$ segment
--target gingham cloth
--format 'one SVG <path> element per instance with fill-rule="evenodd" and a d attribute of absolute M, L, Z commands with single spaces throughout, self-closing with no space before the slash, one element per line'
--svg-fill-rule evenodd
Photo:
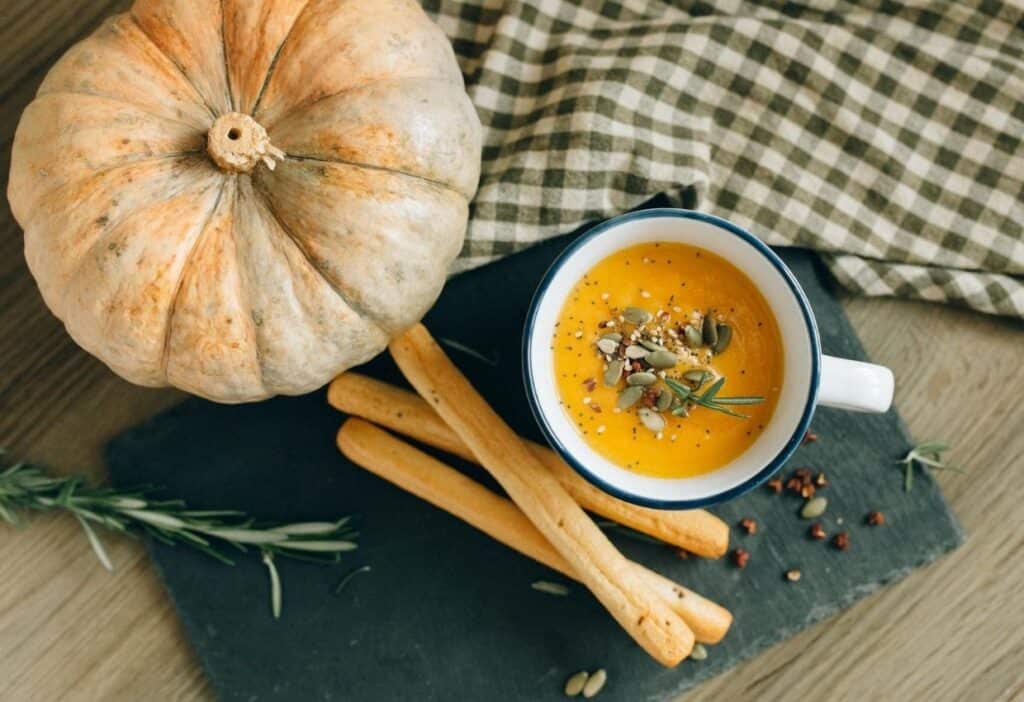
<path fill-rule="evenodd" d="M 424 0 L 425 8 L 451 38 L 485 129 L 482 178 L 458 270 L 468 269 L 586 223 L 626 211 L 663 192 L 676 205 L 701 209 L 731 219 L 773 244 L 816 248 L 844 287 L 865 295 L 891 295 L 957 303 L 989 313 L 1024 317 L 1024 1 L 921 2 L 814 0 L 797 2 L 618 0 Z"/>

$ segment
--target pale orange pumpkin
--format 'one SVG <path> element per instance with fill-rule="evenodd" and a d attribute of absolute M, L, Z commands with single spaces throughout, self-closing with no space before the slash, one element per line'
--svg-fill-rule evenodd
<path fill-rule="evenodd" d="M 77 342 L 129 381 L 148 386 L 172 385 L 218 401 L 238 402 L 309 391 L 382 350 L 391 336 L 418 321 L 435 300 L 465 234 L 468 206 L 479 178 L 481 129 L 448 40 L 413 0 L 138 0 L 129 12 L 113 17 L 59 60 L 23 115 L 16 134 L 8 196 L 15 216 L 24 228 L 26 259 L 47 303 Z"/>

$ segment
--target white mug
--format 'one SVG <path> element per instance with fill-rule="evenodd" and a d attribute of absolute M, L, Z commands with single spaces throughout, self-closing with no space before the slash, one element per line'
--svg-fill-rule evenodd
<path fill-rule="evenodd" d="M 524 333 L 524 376 L 532 411 L 551 446 L 586 479 L 611 494 L 630 502 L 661 509 L 691 509 L 730 499 L 762 483 L 777 471 L 802 442 L 817 405 L 867 412 L 886 412 L 891 404 L 894 387 L 893 372 L 882 366 L 823 355 L 816 323 L 806 296 L 790 270 L 768 246 L 744 229 L 719 217 L 688 210 L 664 208 L 631 212 L 598 225 L 572 243 L 552 265 L 541 282 L 531 304 Z M 663 478 L 639 474 L 613 463 L 588 445 L 560 405 L 550 341 L 563 304 L 576 283 L 596 264 L 621 249 L 648 242 L 676 242 L 699 247 L 721 256 L 744 273 L 758 288 L 773 311 L 784 342 L 784 381 L 774 414 L 757 440 L 732 462 L 705 474 L 684 478 Z"/>

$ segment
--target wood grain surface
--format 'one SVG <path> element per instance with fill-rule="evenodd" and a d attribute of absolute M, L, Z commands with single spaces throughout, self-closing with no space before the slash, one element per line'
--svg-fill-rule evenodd
<path fill-rule="evenodd" d="M 896 371 L 898 404 L 915 437 L 951 439 L 953 461 L 971 469 L 967 476 L 944 472 L 938 479 L 969 536 L 965 546 L 948 557 L 692 691 L 685 701 L 802 699 L 973 700 L 981 702 L 1024 699 L 1024 602 L 1018 588 L 1024 577 L 1024 472 L 1024 405 L 1019 398 L 1024 385 L 1024 325 L 954 309 L 893 300 L 845 300 L 845 306 L 871 357 Z M 127 538 L 106 538 L 117 572 L 108 575 L 95 559 L 74 521 L 60 517 L 39 517 L 23 530 L 0 527 L 0 700 L 207 700 L 213 697 L 140 544 Z M 178 392 L 133 388 L 76 347 L 44 306 L 24 263 L 21 232 L 4 201 L 0 214 L 0 443 L 16 454 L 52 464 L 57 473 L 82 472 L 102 481 L 101 447 L 113 434 L 181 400 Z M 0 9 L 0 166 L 4 193 L 16 121 L 48 69 L 64 50 L 111 12 L 128 6 L 124 0 L 4 0 Z"/>

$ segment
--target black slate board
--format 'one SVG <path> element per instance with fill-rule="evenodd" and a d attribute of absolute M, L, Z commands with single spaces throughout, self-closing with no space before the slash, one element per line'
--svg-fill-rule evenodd
<path fill-rule="evenodd" d="M 235 408 L 191 400 L 113 441 L 107 454 L 117 485 L 155 484 L 197 508 L 236 508 L 272 520 L 319 520 L 357 512 L 363 516 L 360 549 L 339 566 L 329 567 L 278 559 L 284 585 L 284 617 L 276 622 L 270 617 L 267 575 L 256 556 L 242 556 L 233 568 L 191 551 L 150 543 L 151 551 L 192 643 L 223 700 L 444 700 L 561 700 L 563 680 L 574 671 L 604 666 L 610 673 L 601 701 L 666 700 L 859 599 L 960 544 L 963 536 L 932 479 L 921 475 L 908 495 L 893 461 L 911 445 L 897 414 L 866 416 L 820 409 L 813 423 L 822 440 L 800 449 L 791 464 L 825 468 L 831 479 L 826 527 L 832 532 L 841 516 L 853 545 L 845 554 L 806 538 L 807 523 L 796 517 L 800 501 L 759 490 L 713 510 L 731 524 L 752 515 L 761 526 L 755 537 L 734 532 L 733 542 L 751 551 L 751 563 L 742 571 L 723 561 L 682 560 L 666 547 L 613 536 L 627 555 L 723 603 L 736 614 L 734 629 L 704 662 L 687 661 L 674 670 L 662 669 L 634 645 L 586 591 L 576 585 L 568 598 L 532 591 L 532 581 L 563 579 L 383 481 L 352 466 L 334 450 L 334 437 L 343 417 L 326 406 L 324 391 Z M 523 434 L 539 440 L 520 381 L 519 344 L 526 305 L 543 271 L 570 239 L 566 236 L 452 280 L 426 322 L 437 337 L 456 340 L 499 360 L 496 368 L 455 350 L 453 357 L 500 412 Z M 781 250 L 815 307 L 825 352 L 855 358 L 865 356 L 839 306 L 824 284 L 815 256 L 800 250 Z M 368 563 L 373 571 L 354 578 L 339 596 L 332 591 L 345 572 Z M 365 371 L 392 381 L 398 378 L 388 359 L 379 357 Z M 880 529 L 863 526 L 864 515 L 872 509 L 884 510 L 890 524 Z M 783 571 L 797 566 L 804 574 L 798 583 L 785 582 Z M 483 480 L 479 470 L 462 467 Z"/>

